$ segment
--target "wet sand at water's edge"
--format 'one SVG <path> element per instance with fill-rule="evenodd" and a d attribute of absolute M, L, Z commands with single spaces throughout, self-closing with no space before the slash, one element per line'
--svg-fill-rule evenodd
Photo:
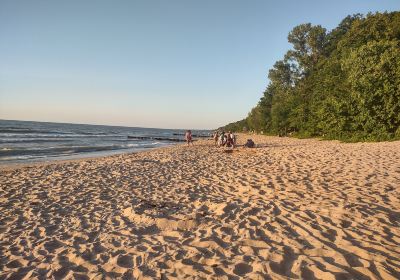
<path fill-rule="evenodd" d="M 110 279 L 386 279 L 400 279 L 400 142 L 365 143 L 347 144 L 337 142 L 256 136 L 251 136 L 260 147 L 253 149 L 238 148 L 232 154 L 213 146 L 210 140 L 200 140 L 192 147 L 181 145 L 144 152 L 26 167 L 0 169 L 0 279 Z M 242 144 L 248 136 L 239 135 L 239 140 Z"/>

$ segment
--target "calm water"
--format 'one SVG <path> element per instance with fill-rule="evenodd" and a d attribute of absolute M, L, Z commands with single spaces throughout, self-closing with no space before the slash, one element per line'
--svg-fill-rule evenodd
<path fill-rule="evenodd" d="M 65 159 L 79 157 L 106 155 L 136 151 L 176 144 L 172 139 L 182 139 L 183 130 L 145 128 L 91 125 L 37 122 L 0 120 L 0 164 L 39 161 L 45 161 L 53 159 Z M 194 134 L 207 134 L 209 131 L 193 131 Z M 129 139 L 128 136 L 135 136 L 142 137 L 145 139 Z M 151 137 L 161 138 L 161 140 L 150 139 Z"/>

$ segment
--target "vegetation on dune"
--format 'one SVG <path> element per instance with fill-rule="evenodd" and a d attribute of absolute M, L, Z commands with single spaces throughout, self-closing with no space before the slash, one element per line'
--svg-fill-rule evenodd
<path fill-rule="evenodd" d="M 251 110 L 246 119 L 226 125 L 223 129 L 237 131 L 248 130 L 266 134 L 293 135 L 300 137 L 322 137 L 328 139 L 337 139 L 345 141 L 381 141 L 395 139 L 400 139 L 400 12 L 370 14 L 363 16 L 359 14 L 348 16 L 334 29 L 329 32 L 319 25 L 303 24 L 295 27 L 288 35 L 288 40 L 292 45 L 292 49 L 287 52 L 282 60 L 276 62 L 268 75 L 270 81 L 257 105 Z"/>

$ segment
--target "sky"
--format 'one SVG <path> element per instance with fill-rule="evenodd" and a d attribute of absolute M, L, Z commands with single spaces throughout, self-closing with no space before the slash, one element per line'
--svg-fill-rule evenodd
<path fill-rule="evenodd" d="M 351 14 L 400 10 L 400 0 L 297 1 L 293 0 L 270 1 L 266 0 L 168 0 L 116 1 L 104 0 L 84 1 L 0 0 L 0 119 L 24 120 L 167 128 L 213 129 L 244 118 L 262 95 L 268 83 L 267 73 L 276 61 L 281 59 L 291 46 L 287 41 L 287 34 L 297 25 L 308 22 L 330 30 L 337 26 L 344 17 Z"/>

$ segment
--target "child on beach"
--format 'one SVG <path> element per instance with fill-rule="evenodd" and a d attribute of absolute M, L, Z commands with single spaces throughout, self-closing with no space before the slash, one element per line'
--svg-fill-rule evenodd
<path fill-rule="evenodd" d="M 192 133 L 191 130 L 187 130 L 185 134 L 185 140 L 186 140 L 188 147 L 191 143 L 193 145 L 192 137 Z"/>

